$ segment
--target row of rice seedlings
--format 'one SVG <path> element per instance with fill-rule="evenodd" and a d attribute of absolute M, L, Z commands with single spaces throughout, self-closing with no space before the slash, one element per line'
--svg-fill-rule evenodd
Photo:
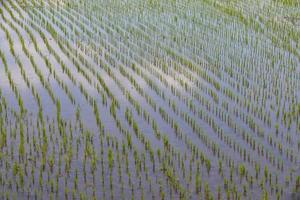
<path fill-rule="evenodd" d="M 38 67 L 33 59 L 33 57 L 27 49 L 25 45 L 24 39 L 23 39 L 21 34 L 18 30 L 12 23 L 13 22 L 8 21 L 4 15 L 2 15 L 3 18 L 5 22 L 9 24 L 9 25 L 17 34 L 21 43 L 22 47 L 22 49 L 27 57 L 28 57 L 31 63 L 42 84 L 48 92 L 48 93 L 54 103 L 55 99 L 54 101 L 55 98 L 54 93 L 51 88 L 49 84 L 45 79 L 42 73 Z M 21 69 L 21 72 L 25 78 L 25 82 L 29 81 L 28 80 L 28 78 L 26 78 L 25 71 L 20 60 L 16 58 L 18 64 Z M 16 57 L 18 56 L 14 55 L 13 51 L 12 50 L 12 54 Z M 11 41 L 11 39 L 8 40 Z M 11 45 L 13 44 L 11 43 L 10 43 Z M 29 83 L 28 86 L 29 88 Z M 9 36 L 8 34 L 7 36 Z M 11 48 L 13 48 L 12 46 Z M 34 90 L 34 88 L 32 89 Z M 32 92 L 34 93 L 36 92 Z"/>
<path fill-rule="evenodd" d="M 50 74 L 48 77 L 48 82 L 49 80 L 49 76 L 53 74 L 53 76 L 65 92 L 69 98 L 72 103 L 75 104 L 75 99 L 68 87 L 58 76 L 56 72 L 48 58 L 44 55 L 42 53 L 40 49 L 37 44 L 37 42 L 33 34 L 27 26 L 23 24 L 15 17 L 10 9 L 4 4 L 7 11 L 9 12 L 12 19 L 25 29 L 34 45 L 35 49 L 43 59 L 50 73 Z M 14 3 L 13 5 L 10 1 L 10 5 L 12 5 L 15 11 L 16 10 L 18 12 L 19 18 L 20 16 L 23 20 L 23 16 L 20 12 L 16 7 Z M 45 43 L 46 38 L 45 37 L 41 37 L 43 38 Z M 49 43 L 48 45 L 46 43 L 46 47 L 47 46 L 49 47 Z"/>
<path fill-rule="evenodd" d="M 9 84 L 11 88 L 14 93 L 15 96 L 18 101 L 18 105 L 20 109 L 20 113 L 22 113 L 22 114 L 26 112 L 26 107 L 25 109 L 24 104 L 22 98 L 14 80 L 13 80 L 11 72 L 10 73 L 6 58 L 3 52 L 0 49 L 0 55 L 2 62 L 4 66 L 6 75 L 9 81 Z M 11 52 L 14 52 L 13 48 L 13 44 L 12 40 L 9 40 L 10 48 Z M 3 27 L 1 23 L 1 28 L 3 31 Z M 7 37 L 9 33 L 6 32 Z"/>
<path fill-rule="evenodd" d="M 82 86 L 81 84 L 80 90 L 82 91 Z M 45 42 L 45 37 L 43 37 L 44 39 Z M 47 45 L 48 47 L 50 46 L 48 45 Z M 56 58 L 58 57 L 56 56 L 55 56 Z M 86 97 L 88 96 L 86 95 L 85 95 Z M 86 94 L 85 92 L 84 94 Z M 40 33 L 41 33 L 41 32 L 40 31 Z M 98 90 L 99 92 L 99 89 Z"/>
<path fill-rule="evenodd" d="M 97 74 L 97 78 L 100 83 L 105 89 L 105 91 L 110 95 L 108 96 L 112 96 L 112 95 L 105 84 L 101 77 L 98 75 Z M 106 98 L 102 92 L 103 91 L 100 91 L 100 88 L 97 84 L 97 91 L 100 92 L 101 92 L 101 94 L 103 98 L 103 103 L 106 104 L 105 101 L 106 103 Z"/>

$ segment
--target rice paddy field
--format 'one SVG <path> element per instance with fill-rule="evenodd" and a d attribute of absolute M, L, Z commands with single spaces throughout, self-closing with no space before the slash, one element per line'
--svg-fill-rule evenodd
<path fill-rule="evenodd" d="M 0 0 L 0 199 L 107 199 L 142 200 L 147 199 L 262 200 L 300 200 L 300 1 L 294 0 Z"/>

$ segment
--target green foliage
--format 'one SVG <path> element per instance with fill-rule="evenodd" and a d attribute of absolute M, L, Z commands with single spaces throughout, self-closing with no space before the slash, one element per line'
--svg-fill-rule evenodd
<path fill-rule="evenodd" d="M 241 177 L 244 177 L 246 173 L 246 169 L 245 165 L 241 164 L 239 167 L 239 172 Z"/>
<path fill-rule="evenodd" d="M 288 6 L 300 6 L 300 1 L 296 0 L 272 0 L 280 3 L 281 3 Z"/>

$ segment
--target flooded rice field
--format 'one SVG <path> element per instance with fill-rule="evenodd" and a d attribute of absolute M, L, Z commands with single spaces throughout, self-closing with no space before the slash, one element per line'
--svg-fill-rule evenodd
<path fill-rule="evenodd" d="M 0 199 L 159 199 L 174 199 L 237 200 L 300 199 L 300 25 L 300 4 L 293 0 L 200 0 L 25 0 L 0 0 Z"/>

